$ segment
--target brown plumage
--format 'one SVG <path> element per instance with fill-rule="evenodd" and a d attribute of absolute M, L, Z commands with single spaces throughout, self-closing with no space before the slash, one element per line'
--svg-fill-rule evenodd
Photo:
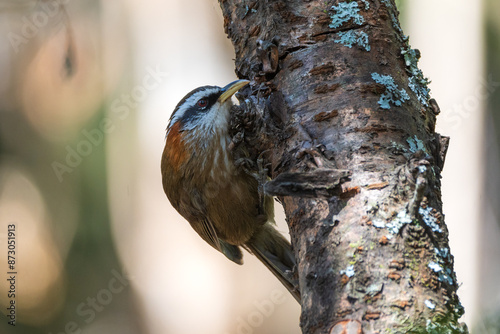
<path fill-rule="evenodd" d="M 228 123 L 230 110 L 232 105 L 231 96 L 242 87 L 249 83 L 245 80 L 238 80 L 224 87 L 206 86 L 198 88 L 187 94 L 176 107 L 171 117 L 167 130 L 166 143 L 163 153 L 161 164 L 162 177 L 164 190 L 173 207 L 187 220 L 195 231 L 208 243 L 235 263 L 243 264 L 240 246 L 245 248 L 258 257 L 278 278 L 300 303 L 300 297 L 297 282 L 291 277 L 295 261 L 290 244 L 274 227 L 274 206 L 272 197 L 266 196 L 262 209 L 259 198 L 257 180 L 235 166 L 232 155 L 228 147 L 231 139 L 228 134 Z"/>

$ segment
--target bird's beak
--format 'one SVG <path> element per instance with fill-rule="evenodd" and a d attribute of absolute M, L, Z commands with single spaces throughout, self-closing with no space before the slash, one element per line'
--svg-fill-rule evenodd
<path fill-rule="evenodd" d="M 232 82 L 225 86 L 222 90 L 223 93 L 219 96 L 218 101 L 221 103 L 223 103 L 232 96 L 243 87 L 250 83 L 250 81 L 248 80 L 237 80 Z"/>

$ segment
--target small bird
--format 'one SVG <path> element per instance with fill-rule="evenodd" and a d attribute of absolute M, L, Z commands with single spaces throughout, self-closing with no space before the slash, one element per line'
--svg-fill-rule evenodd
<path fill-rule="evenodd" d="M 272 197 L 266 196 L 260 201 L 258 179 L 235 165 L 230 147 L 229 122 L 230 114 L 233 103 L 230 98 L 239 90 L 248 84 L 249 80 L 237 80 L 222 88 L 215 86 L 205 86 L 194 89 L 179 102 L 170 119 L 166 132 L 166 142 L 161 161 L 162 182 L 164 190 L 173 207 L 189 222 L 191 226 L 205 241 L 232 261 L 238 264 L 243 264 L 241 247 L 247 249 L 266 265 L 300 303 L 300 295 L 297 283 L 292 274 L 296 262 L 289 242 L 274 227 L 274 205 Z"/>

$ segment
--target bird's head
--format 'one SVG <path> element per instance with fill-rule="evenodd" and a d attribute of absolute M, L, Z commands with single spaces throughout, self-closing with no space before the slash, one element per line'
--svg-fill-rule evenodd
<path fill-rule="evenodd" d="M 236 92 L 249 83 L 249 80 L 237 80 L 223 87 L 211 86 L 205 86 L 195 89 L 186 95 L 177 105 L 171 117 L 167 128 L 166 143 L 164 153 L 162 160 L 162 169 L 166 169 L 168 165 L 178 171 L 182 164 L 190 157 L 198 156 L 198 153 L 204 152 L 210 148 L 216 149 L 213 144 L 217 145 L 224 144 L 224 141 L 219 141 L 221 136 L 227 135 L 229 115 L 232 104 L 231 98 Z"/>
<path fill-rule="evenodd" d="M 232 105 L 231 97 L 240 89 L 250 82 L 247 80 L 237 80 L 223 87 L 213 86 L 204 86 L 197 88 L 190 92 L 179 102 L 171 116 L 169 124 L 167 128 L 167 136 L 174 128 L 179 132 L 188 132 L 191 136 L 202 137 L 214 134 L 214 132 L 227 129 L 229 113 Z"/>

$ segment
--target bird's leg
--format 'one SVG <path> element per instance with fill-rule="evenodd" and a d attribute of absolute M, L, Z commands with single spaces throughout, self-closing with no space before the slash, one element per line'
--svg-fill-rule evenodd
<path fill-rule="evenodd" d="M 241 157 L 236 159 L 234 163 L 237 168 L 242 170 L 243 171 L 247 174 L 255 178 L 255 171 L 254 173 L 255 167 L 255 163 L 249 158 L 245 157 Z"/>
<path fill-rule="evenodd" d="M 228 146 L 228 149 L 231 151 L 235 151 L 235 147 L 236 148 L 243 142 L 244 138 L 244 133 L 242 132 L 238 132 L 232 137 L 230 142 Z"/>

